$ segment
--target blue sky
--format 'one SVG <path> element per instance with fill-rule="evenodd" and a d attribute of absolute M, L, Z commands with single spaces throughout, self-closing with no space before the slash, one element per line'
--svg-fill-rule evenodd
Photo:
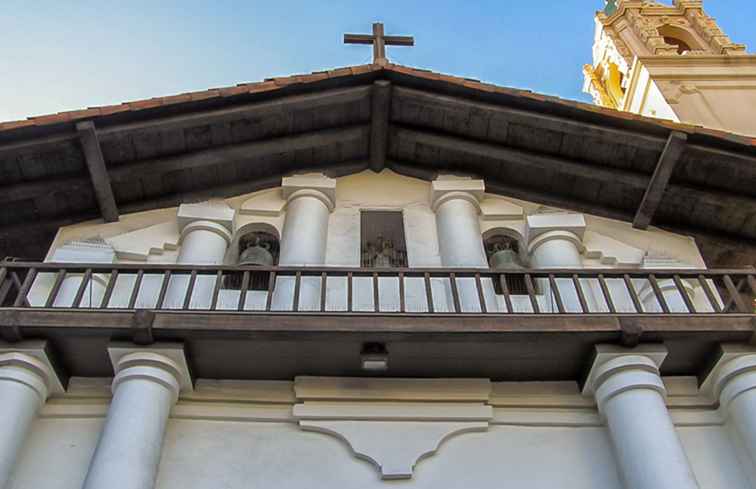
<path fill-rule="evenodd" d="M 0 121 L 19 119 L 29 116 L 260 80 L 267 77 L 301 73 L 370 62 L 370 46 L 344 46 L 341 41 L 344 32 L 369 33 L 372 21 L 384 21 L 388 34 L 410 34 L 416 37 L 415 48 L 389 48 L 389 59 L 398 63 L 579 100 L 589 100 L 581 91 L 583 63 L 590 62 L 594 11 L 603 6 L 602 0 L 437 0 L 327 1 L 137 0 L 3 0 L 0 15 Z M 751 0 L 706 0 L 705 7 L 732 38 L 756 52 L 756 3 Z"/>

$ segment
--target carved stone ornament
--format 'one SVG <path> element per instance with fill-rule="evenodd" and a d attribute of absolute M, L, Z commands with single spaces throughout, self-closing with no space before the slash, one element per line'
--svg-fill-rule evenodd
<path fill-rule="evenodd" d="M 349 379 L 300 377 L 295 380 L 295 391 L 300 403 L 294 406 L 293 413 L 301 429 L 333 436 L 345 442 L 357 458 L 367 461 L 376 466 L 383 480 L 410 479 L 418 462 L 435 454 L 447 439 L 464 433 L 486 431 L 493 416 L 492 407 L 486 404 L 492 390 L 488 379 Z"/>

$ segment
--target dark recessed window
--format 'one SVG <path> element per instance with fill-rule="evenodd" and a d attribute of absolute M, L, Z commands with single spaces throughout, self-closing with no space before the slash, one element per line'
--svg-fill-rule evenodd
<path fill-rule="evenodd" d="M 396 211 L 362 211 L 361 216 L 361 266 L 365 268 L 404 268 L 408 266 L 404 231 L 403 216 L 402 212 Z"/>

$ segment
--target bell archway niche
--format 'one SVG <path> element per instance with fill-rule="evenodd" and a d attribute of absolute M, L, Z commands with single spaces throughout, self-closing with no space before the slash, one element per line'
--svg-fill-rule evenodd
<path fill-rule="evenodd" d="M 280 252 L 280 233 L 275 226 L 265 223 L 249 223 L 238 229 L 231 244 L 227 258 L 227 263 L 234 266 L 257 267 L 268 267 L 277 266 Z M 267 290 L 268 280 L 267 274 L 251 274 L 249 289 L 254 290 Z M 241 285 L 241 274 L 232 274 L 227 277 L 224 286 L 230 289 L 238 289 Z"/>

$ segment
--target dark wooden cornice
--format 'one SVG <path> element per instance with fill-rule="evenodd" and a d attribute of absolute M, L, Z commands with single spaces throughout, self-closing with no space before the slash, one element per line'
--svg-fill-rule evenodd
<path fill-rule="evenodd" d="M 385 66 L 371 65 L 166 98 L 6 124 L 0 126 L 0 254 L 40 259 L 59 226 L 99 216 L 112 221 L 121 213 L 173 206 L 185 200 L 236 195 L 278 185 L 281 177 L 295 172 L 323 171 L 336 177 L 369 168 L 377 172 L 385 168 L 428 180 L 443 172 L 464 173 L 486 179 L 489 192 L 632 222 L 641 227 L 653 225 L 696 237 L 710 266 L 739 266 L 756 264 L 756 145 L 747 137 L 651 119 L 526 92 L 389 64 Z M 94 121 L 96 131 L 85 122 Z"/>

